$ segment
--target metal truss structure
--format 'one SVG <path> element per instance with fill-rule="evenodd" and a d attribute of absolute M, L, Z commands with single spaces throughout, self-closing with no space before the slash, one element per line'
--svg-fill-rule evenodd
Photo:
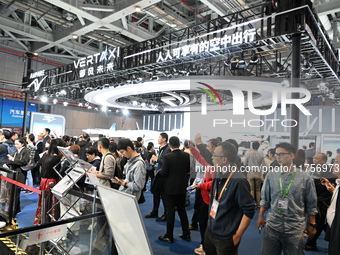
<path fill-rule="evenodd" d="M 266 5 L 261 4 L 250 8 L 246 9 L 197 25 L 192 26 L 148 40 L 125 47 L 119 48 L 120 55 L 115 57 L 112 62 L 113 67 L 110 71 L 99 74 L 85 75 L 81 78 L 81 69 L 77 69 L 74 63 L 46 71 L 46 78 L 42 83 L 38 93 L 45 92 L 52 96 L 64 89 L 69 91 L 70 100 L 82 100 L 87 92 L 107 86 L 117 86 L 132 83 L 142 82 L 146 79 L 169 79 L 181 76 L 198 75 L 235 75 L 289 79 L 291 74 L 292 35 L 297 32 L 302 34 L 302 83 L 316 95 L 320 92 L 315 81 L 323 81 L 328 82 L 328 87 L 334 91 L 338 92 L 340 82 L 337 74 L 338 68 L 338 63 L 335 51 L 331 44 L 322 27 L 318 25 L 317 17 L 311 10 L 309 6 L 302 6 L 276 13 L 266 15 Z M 243 42 L 236 44 L 226 44 L 226 47 L 215 50 L 205 51 L 167 59 L 159 58 L 169 52 L 187 45 L 197 44 L 217 38 L 222 38 L 233 34 L 247 31 L 248 30 L 255 30 L 254 40 L 248 41 L 243 38 Z M 244 60 L 244 66 L 240 68 L 240 60 Z M 98 68 L 100 64 L 93 64 L 94 68 Z"/>

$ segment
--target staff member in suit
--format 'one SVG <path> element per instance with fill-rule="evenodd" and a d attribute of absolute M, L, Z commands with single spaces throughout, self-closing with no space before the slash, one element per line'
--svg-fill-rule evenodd
<path fill-rule="evenodd" d="M 12 169 L 18 172 L 17 179 L 18 182 L 25 184 L 27 175 L 27 172 L 22 170 L 21 167 L 26 165 L 29 163 L 30 159 L 30 153 L 28 149 L 26 147 L 26 143 L 24 139 L 20 138 L 15 140 L 14 144 L 16 148 L 16 151 L 15 151 L 13 156 L 8 155 L 8 159 L 11 163 L 12 167 Z M 14 211 L 14 215 L 15 215 L 21 212 L 20 205 L 20 187 L 16 187 L 16 201 Z"/>
<path fill-rule="evenodd" d="M 328 255 L 335 255 L 340 254 L 340 244 L 339 240 L 340 236 L 340 197 L 339 193 L 340 185 L 340 154 L 338 154 L 335 159 L 333 167 L 333 174 L 337 177 L 336 182 L 335 188 L 328 179 L 324 178 L 320 178 L 322 184 L 326 186 L 327 190 L 332 193 L 331 201 L 327 211 L 327 215 L 326 217 L 328 225 L 330 229 L 327 234 L 330 234 L 329 239 L 329 244 Z"/>
<path fill-rule="evenodd" d="M 182 227 L 182 234 L 179 235 L 179 237 L 187 241 L 191 241 L 188 219 L 187 214 L 185 208 L 186 190 L 188 182 L 188 177 L 190 173 L 190 155 L 180 150 L 180 142 L 178 137 L 174 136 L 169 139 L 169 144 L 171 151 L 169 154 L 165 155 L 163 165 L 160 173 L 163 178 L 165 178 L 164 189 L 166 197 L 167 208 L 168 212 L 167 219 L 167 233 L 163 236 L 159 236 L 159 240 L 171 243 L 174 241 L 173 235 L 175 216 L 175 209 L 177 208 L 178 215 L 179 215 Z"/>

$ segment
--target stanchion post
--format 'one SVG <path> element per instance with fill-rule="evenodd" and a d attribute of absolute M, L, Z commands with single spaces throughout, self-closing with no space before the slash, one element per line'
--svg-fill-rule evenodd
<path fill-rule="evenodd" d="M 41 201 L 41 224 L 45 223 L 46 221 L 46 190 L 42 190 L 41 193 L 42 198 Z M 39 253 L 40 255 L 44 255 L 45 253 L 44 254 L 45 246 L 45 242 L 42 242 L 40 246 L 40 250 Z"/>
<path fill-rule="evenodd" d="M 14 207 L 14 203 L 16 200 L 17 193 L 16 190 L 18 187 L 16 185 L 12 184 L 10 184 L 11 186 L 10 193 L 9 208 L 8 212 L 9 224 L 11 224 L 12 223 L 13 215 L 14 214 L 13 211 L 15 209 Z M 17 172 L 13 173 L 13 180 L 17 180 Z"/>

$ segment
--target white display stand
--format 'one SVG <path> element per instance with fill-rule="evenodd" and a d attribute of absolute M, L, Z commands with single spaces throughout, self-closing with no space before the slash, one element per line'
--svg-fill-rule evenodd
<path fill-rule="evenodd" d="M 108 222 L 118 251 L 118 255 L 151 255 L 153 254 L 144 223 L 139 208 L 138 203 L 135 196 L 104 186 L 99 185 L 96 186 Z"/>

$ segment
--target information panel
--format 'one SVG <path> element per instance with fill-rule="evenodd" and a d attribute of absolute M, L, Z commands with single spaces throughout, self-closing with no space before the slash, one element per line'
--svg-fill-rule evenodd
<path fill-rule="evenodd" d="M 65 129 L 66 121 L 64 117 L 65 116 L 52 114 L 42 113 L 32 113 L 31 119 L 30 132 L 31 133 L 32 133 L 37 137 L 38 134 L 43 132 L 44 128 L 48 128 L 52 131 L 49 133 L 55 137 L 63 136 L 65 132 Z"/>
<path fill-rule="evenodd" d="M 151 248 L 150 244 L 136 198 L 132 195 L 99 185 L 97 187 L 103 207 L 115 241 L 118 250 L 118 254 L 123 255 L 149 255 L 153 254 Z"/>

